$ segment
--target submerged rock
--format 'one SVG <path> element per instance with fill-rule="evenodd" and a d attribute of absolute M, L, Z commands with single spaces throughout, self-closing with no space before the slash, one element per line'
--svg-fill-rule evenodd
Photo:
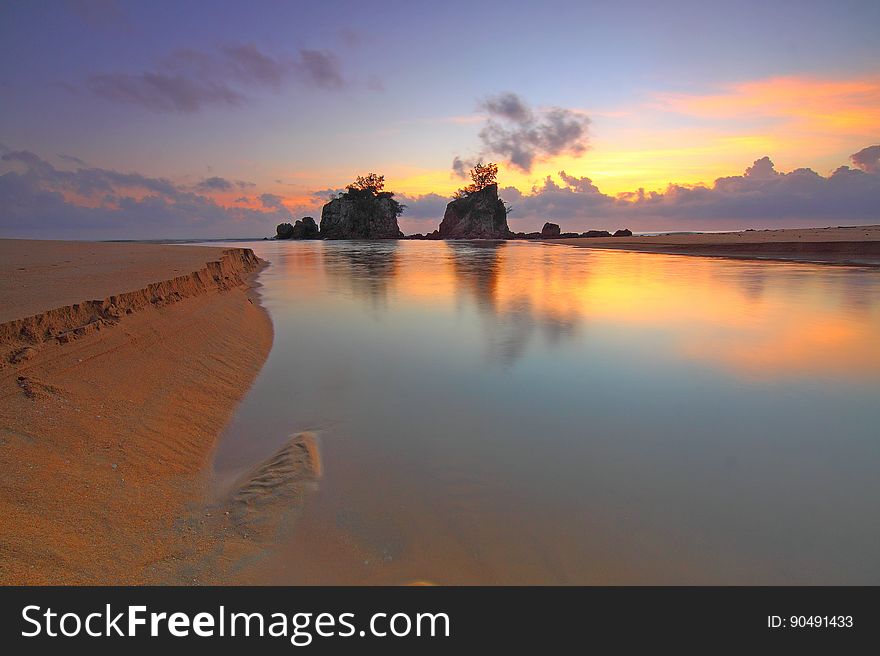
<path fill-rule="evenodd" d="M 561 233 L 560 225 L 550 222 L 546 222 L 541 230 L 541 234 L 542 238 L 552 238 L 559 237 Z"/>
<path fill-rule="evenodd" d="M 332 200 L 323 206 L 320 227 L 320 236 L 326 239 L 397 239 L 403 237 L 398 225 L 397 218 L 400 206 L 389 192 L 375 193 L 350 191 L 343 196 Z"/>
<path fill-rule="evenodd" d="M 505 239 L 511 236 L 507 221 L 507 210 L 503 202 L 498 197 L 498 184 L 491 184 L 476 192 L 454 200 L 448 204 L 442 221 L 439 227 L 439 237 L 443 239 Z"/>

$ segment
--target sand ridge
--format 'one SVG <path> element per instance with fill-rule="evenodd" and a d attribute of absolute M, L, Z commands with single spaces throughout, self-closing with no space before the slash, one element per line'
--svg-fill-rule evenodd
<path fill-rule="evenodd" d="M 207 519 L 204 512 L 210 457 L 217 437 L 265 361 L 272 341 L 272 325 L 253 288 L 253 274 L 261 264 L 250 251 L 225 255 L 222 249 L 201 249 L 201 266 L 188 275 L 172 276 L 164 262 L 180 257 L 172 252 L 177 246 L 138 245 L 156 252 L 158 264 L 145 287 L 81 305 L 91 311 L 123 307 L 122 315 L 85 324 L 102 326 L 77 333 L 74 339 L 60 339 L 88 313 L 73 310 L 36 321 L 12 320 L 18 331 L 6 327 L 7 346 L 27 342 L 33 353 L 0 369 L 0 584 L 152 583 L 222 581 L 245 555 L 254 552 L 254 531 L 243 530 L 223 514 L 229 530 L 206 532 L 195 528 Z M 50 326 L 69 330 L 21 331 L 22 326 Z M 120 285 L 110 266 L 106 285 Z M 56 298 L 49 292 L 42 300 L 45 316 L 52 311 L 45 299 Z M 196 566 L 210 555 L 211 569 Z M 65 271 L 68 280 L 77 272 Z M 89 250 L 92 244 L 75 244 Z"/>

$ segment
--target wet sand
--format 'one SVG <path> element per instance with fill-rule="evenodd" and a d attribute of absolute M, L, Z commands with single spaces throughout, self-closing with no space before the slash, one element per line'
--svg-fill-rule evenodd
<path fill-rule="evenodd" d="M 580 247 L 652 252 L 657 253 L 756 259 L 801 261 L 818 263 L 880 266 L 880 225 L 864 226 L 771 230 L 755 230 L 721 233 L 673 233 L 650 236 L 584 238 L 573 238 L 545 240 L 549 243 L 565 244 Z"/>
<path fill-rule="evenodd" d="M 0 584 L 197 583 L 229 580 L 260 548 L 261 533 L 235 513 L 235 498 L 227 505 L 206 502 L 211 454 L 219 434 L 266 359 L 274 335 L 270 319 L 254 297 L 253 275 L 263 265 L 250 250 L 137 244 L 105 244 L 0 240 L 0 288 L 2 364 L 0 368 Z"/>

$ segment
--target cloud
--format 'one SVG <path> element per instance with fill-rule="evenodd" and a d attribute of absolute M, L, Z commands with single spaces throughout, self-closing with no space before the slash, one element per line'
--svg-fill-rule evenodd
<path fill-rule="evenodd" d="M 239 106 L 244 100 L 244 96 L 223 83 L 214 83 L 190 78 L 179 75 L 168 75 L 163 73 L 146 72 L 137 74 L 111 73 L 90 76 L 87 82 L 88 88 L 97 95 L 112 101 L 140 105 L 147 109 L 158 112 L 193 113 L 208 105 Z"/>
<path fill-rule="evenodd" d="M 75 171 L 60 169 L 30 151 L 10 151 L 0 156 L 0 205 L 5 209 L 0 215 L 0 234 L 6 237 L 77 238 L 127 238 L 248 237 L 271 234 L 278 222 L 290 220 L 290 213 L 281 205 L 259 209 L 224 205 L 208 195 L 174 183 L 167 179 L 98 168 L 80 168 Z"/>
<path fill-rule="evenodd" d="M 572 175 L 563 170 L 524 191 L 509 186 L 500 190 L 500 196 L 515 208 L 509 222 L 514 231 L 533 231 L 549 220 L 560 224 L 564 231 L 626 227 L 636 230 L 698 230 L 837 225 L 880 222 L 880 175 L 876 145 L 852 154 L 852 162 L 860 168 L 842 166 L 825 176 L 805 167 L 786 172 L 778 171 L 769 157 L 759 158 L 740 175 L 717 178 L 711 185 L 670 185 L 661 192 L 634 191 L 613 196 L 602 192 L 589 177 Z M 193 185 L 137 173 L 83 166 L 73 170 L 57 167 L 32 152 L 6 150 L 0 157 L 0 235 L 7 237 L 110 238 L 241 237 L 273 234 L 275 224 L 305 215 L 319 216 L 321 206 L 341 189 L 318 190 L 298 199 L 287 199 L 274 193 L 249 193 L 230 202 L 218 200 L 226 193 L 256 185 L 215 176 Z M 396 198 L 408 208 L 399 223 L 405 232 L 430 232 L 438 226 L 449 198 L 435 193 L 420 195 L 399 194 Z"/>
<path fill-rule="evenodd" d="M 875 174 L 880 173 L 880 145 L 875 145 L 864 148 L 851 156 L 851 160 L 854 166 L 862 171 Z"/>
<path fill-rule="evenodd" d="M 488 115 L 506 119 L 521 124 L 530 122 L 533 118 L 531 110 L 526 104 L 518 95 L 508 92 L 489 98 L 483 104 L 483 108 L 490 114 Z"/>
<path fill-rule="evenodd" d="M 773 119 L 777 131 L 784 127 L 813 132 L 813 138 L 824 133 L 860 135 L 875 133 L 880 121 L 880 77 L 873 75 L 860 78 L 842 79 L 828 79 L 800 76 L 776 77 L 724 85 L 711 93 L 697 94 L 658 94 L 652 104 L 654 109 L 679 113 L 687 116 L 712 120 L 724 120 Z"/>
<path fill-rule="evenodd" d="M 327 89 L 338 89 L 343 87 L 344 83 L 339 66 L 338 59 L 334 54 L 324 50 L 313 50 L 301 49 L 299 66 L 303 73 L 306 81 L 317 87 Z"/>
<path fill-rule="evenodd" d="M 282 60 L 274 58 L 262 52 L 253 44 L 233 44 L 221 46 L 221 52 L 225 56 L 231 72 L 239 81 L 256 86 L 262 86 L 277 89 L 289 72 L 290 66 Z"/>
<path fill-rule="evenodd" d="M 277 209 L 283 209 L 283 198 L 275 194 L 267 193 L 263 193 L 258 198 L 261 204 L 264 208 Z"/>
<path fill-rule="evenodd" d="M 233 189 L 233 183 L 221 177 L 215 176 L 206 179 L 200 182 L 196 185 L 196 189 L 203 191 L 227 191 Z"/>
<path fill-rule="evenodd" d="M 589 178 L 572 176 L 560 170 L 557 183 L 550 175 L 527 194 L 510 187 L 501 190 L 499 194 L 516 208 L 511 220 L 512 229 L 532 230 L 547 220 L 560 221 L 563 230 L 574 231 L 624 225 L 642 230 L 697 229 L 736 229 L 747 227 L 821 226 L 840 223 L 880 222 L 880 173 L 874 169 L 879 153 L 868 148 L 853 155 L 853 162 L 860 164 L 861 170 L 842 166 L 825 177 L 808 168 L 800 168 L 786 173 L 777 171 L 770 157 L 759 158 L 741 175 L 718 178 L 713 184 L 688 186 L 671 184 L 662 192 L 646 192 L 642 189 L 613 196 L 602 193 Z"/>
<path fill-rule="evenodd" d="M 74 156 L 58 153 L 57 157 L 63 161 L 77 166 L 83 167 L 87 166 L 86 162 L 79 158 Z"/>
<path fill-rule="evenodd" d="M 489 98 L 481 104 L 481 109 L 487 113 L 486 123 L 479 133 L 481 143 L 480 158 L 499 157 L 511 166 L 529 173 L 535 163 L 558 155 L 581 156 L 589 147 L 588 130 L 590 119 L 582 113 L 558 107 L 553 107 L 535 110 L 516 94 L 507 92 Z M 460 175 L 454 164 L 462 159 L 455 157 L 453 169 Z"/>
<path fill-rule="evenodd" d="M 473 168 L 475 164 L 471 161 L 462 160 L 459 156 L 455 156 L 452 164 L 452 168 L 454 175 L 465 180 L 467 178 L 469 169 Z"/>
<path fill-rule="evenodd" d="M 236 107 L 246 103 L 250 89 L 277 92 L 291 80 L 310 86 L 330 90 L 337 90 L 346 86 L 338 59 L 334 53 L 324 50 L 300 49 L 296 55 L 274 55 L 261 51 L 255 44 L 245 43 L 224 44 L 214 51 L 202 51 L 191 49 L 178 49 L 163 59 L 154 70 L 135 72 L 118 72 L 98 73 L 88 77 L 85 84 L 92 93 L 111 101 L 137 105 L 155 112 L 193 113 L 208 107 Z"/>

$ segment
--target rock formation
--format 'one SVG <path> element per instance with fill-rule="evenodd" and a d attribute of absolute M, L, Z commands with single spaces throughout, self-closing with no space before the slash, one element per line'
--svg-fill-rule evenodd
<path fill-rule="evenodd" d="M 615 237 L 628 237 L 632 236 L 633 233 L 628 229 L 619 229 L 612 235 Z"/>
<path fill-rule="evenodd" d="M 320 227 L 320 237 L 327 239 L 396 239 L 404 237 L 398 226 L 397 217 L 401 207 L 390 192 L 382 192 L 375 194 L 369 191 L 351 190 L 323 206 Z"/>
<path fill-rule="evenodd" d="M 276 228 L 276 232 L 275 239 L 290 239 L 292 234 L 293 226 L 289 223 L 280 223 Z"/>
<path fill-rule="evenodd" d="M 549 222 L 546 222 L 543 227 L 541 231 L 541 238 L 555 238 L 560 236 L 561 232 L 560 226 L 557 224 Z"/>
<path fill-rule="evenodd" d="M 439 227 L 439 238 L 444 239 L 505 239 L 511 236 L 507 221 L 507 211 L 503 202 L 498 197 L 498 184 L 491 184 L 480 190 L 452 201 L 448 204 L 442 221 Z"/>
<path fill-rule="evenodd" d="M 612 237 L 611 233 L 605 230 L 589 230 L 589 231 L 582 232 L 580 236 L 584 238 L 589 238 Z"/>
<path fill-rule="evenodd" d="M 319 239 L 319 228 L 313 217 L 305 217 L 296 221 L 294 225 L 287 223 L 279 224 L 276 229 L 276 239 Z"/>

